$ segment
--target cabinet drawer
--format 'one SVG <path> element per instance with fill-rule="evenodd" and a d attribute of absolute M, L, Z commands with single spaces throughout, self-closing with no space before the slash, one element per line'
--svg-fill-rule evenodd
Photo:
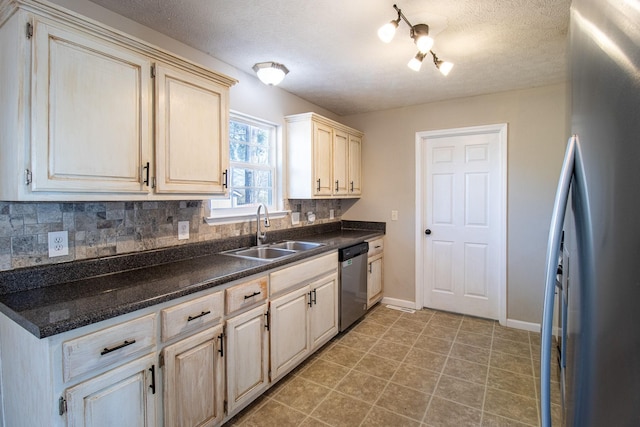
<path fill-rule="evenodd" d="M 154 313 L 129 321 L 74 339 L 64 342 L 62 346 L 63 354 L 63 376 L 65 381 L 90 371 L 125 361 L 130 356 L 153 347 L 156 343 L 156 314 Z"/>
<path fill-rule="evenodd" d="M 383 252 L 384 250 L 384 246 L 383 239 L 382 237 L 374 240 L 369 241 L 369 245 L 368 258 L 370 258 Z"/>
<path fill-rule="evenodd" d="M 277 294 L 292 286 L 307 282 L 321 275 L 334 270 L 338 269 L 338 251 L 326 255 L 282 269 L 270 274 L 270 294 L 273 295 Z"/>
<path fill-rule="evenodd" d="M 268 280 L 266 276 L 259 278 L 236 285 L 231 287 L 226 290 L 226 299 L 227 315 L 241 309 L 251 306 L 258 302 L 266 300 L 267 296 L 267 286 Z"/>
<path fill-rule="evenodd" d="M 162 341 L 166 341 L 184 332 L 194 330 L 206 325 L 213 325 L 221 320 L 223 313 L 223 292 L 219 291 L 212 294 L 179 304 L 161 311 L 161 319 Z"/>

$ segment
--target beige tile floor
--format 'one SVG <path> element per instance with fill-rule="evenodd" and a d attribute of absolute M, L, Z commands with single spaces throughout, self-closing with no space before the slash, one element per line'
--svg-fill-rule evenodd
<path fill-rule="evenodd" d="M 450 426 L 539 426 L 539 362 L 540 334 L 502 327 L 497 322 L 427 309 L 410 314 L 379 305 L 371 310 L 360 323 L 336 337 L 227 424 L 227 426 Z M 561 417 L 559 383 L 552 382 L 552 392 L 554 424 L 559 426 Z M 552 372 L 552 377 L 557 380 L 557 372 Z"/>

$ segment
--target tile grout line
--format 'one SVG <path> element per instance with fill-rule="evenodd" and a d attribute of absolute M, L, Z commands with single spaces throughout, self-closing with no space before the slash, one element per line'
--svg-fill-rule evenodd
<path fill-rule="evenodd" d="M 495 331 L 495 320 L 492 325 L 491 338 L 491 344 L 489 350 L 488 362 L 487 367 L 487 373 L 485 378 L 484 389 L 483 400 L 481 408 L 481 413 L 480 424 L 484 423 L 485 411 L 485 406 L 487 395 L 488 387 L 488 383 L 491 366 L 491 357 L 493 353 L 493 347 Z"/>
<path fill-rule="evenodd" d="M 451 346 L 450 347 L 446 357 L 445 362 L 438 376 L 438 379 L 435 384 L 428 403 L 422 418 L 421 424 L 426 424 L 427 414 L 430 408 L 438 386 L 442 377 L 444 374 L 444 370 L 448 362 L 455 343 L 461 327 L 464 316 L 457 328 L 456 333 L 451 342 Z M 435 313 L 429 321 L 429 324 L 434 317 L 435 317 Z"/>

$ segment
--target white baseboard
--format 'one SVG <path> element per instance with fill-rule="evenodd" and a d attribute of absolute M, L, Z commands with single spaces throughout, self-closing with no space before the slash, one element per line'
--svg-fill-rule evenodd
<path fill-rule="evenodd" d="M 423 307 L 416 307 L 416 303 L 414 301 L 410 301 L 392 298 L 386 297 L 384 297 L 381 301 L 382 304 L 388 304 L 397 306 L 405 308 L 416 309 L 420 309 Z"/>
<path fill-rule="evenodd" d="M 508 327 L 539 333 L 541 329 L 540 323 L 534 323 L 511 319 L 507 319 L 506 326 Z"/>

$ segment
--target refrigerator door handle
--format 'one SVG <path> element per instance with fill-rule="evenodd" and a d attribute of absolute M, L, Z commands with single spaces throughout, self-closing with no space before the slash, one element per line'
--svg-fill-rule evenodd
<path fill-rule="evenodd" d="M 541 401 L 541 427 L 551 427 L 550 376 L 551 360 L 551 348 L 554 301 L 558 263 L 563 226 L 568 199 L 570 186 L 574 173 L 577 138 L 574 134 L 568 141 L 553 208 L 547 246 L 545 286 L 541 334 L 541 375 L 540 379 Z"/>

